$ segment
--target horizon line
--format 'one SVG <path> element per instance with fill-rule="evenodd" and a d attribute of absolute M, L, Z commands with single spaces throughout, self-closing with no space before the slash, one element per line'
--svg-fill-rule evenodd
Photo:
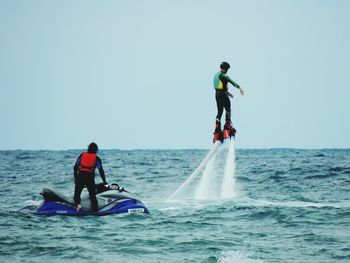
<path fill-rule="evenodd" d="M 312 147 L 303 147 L 299 148 L 295 147 L 249 147 L 244 148 L 236 148 L 236 150 L 349 150 L 350 148 L 350 147 L 322 147 L 318 148 Z M 194 148 L 188 147 L 190 148 L 132 148 L 128 149 L 118 148 L 102 148 L 98 150 L 101 151 L 109 151 L 113 150 L 124 151 L 137 151 L 158 150 L 165 150 L 163 151 L 172 150 L 210 150 L 210 148 Z M 19 149 L 0 149 L 0 152 L 13 151 L 82 151 L 86 150 L 86 148 L 64 149 L 23 149 L 17 148 Z"/>

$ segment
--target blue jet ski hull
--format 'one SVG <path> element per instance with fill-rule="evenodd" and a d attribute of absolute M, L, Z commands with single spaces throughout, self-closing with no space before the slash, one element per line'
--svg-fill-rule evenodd
<path fill-rule="evenodd" d="M 111 208 L 107 210 L 100 209 L 100 210 L 96 212 L 92 211 L 82 211 L 84 210 L 77 211 L 75 207 L 66 204 L 53 201 L 46 201 L 43 203 L 36 209 L 35 214 L 42 215 L 58 215 L 77 216 L 94 215 L 101 216 L 114 214 L 131 213 L 149 213 L 148 209 L 141 203 L 139 203 L 134 200 L 128 200 L 117 204 Z"/>

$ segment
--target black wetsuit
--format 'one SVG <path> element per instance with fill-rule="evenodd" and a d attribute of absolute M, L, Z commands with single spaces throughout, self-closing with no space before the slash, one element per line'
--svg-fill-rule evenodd
<path fill-rule="evenodd" d="M 229 97 L 226 91 L 218 90 L 216 90 L 216 94 L 215 94 L 217 106 L 217 114 L 216 119 L 220 122 L 223 113 L 223 109 L 225 109 L 226 113 L 226 121 L 230 121 L 231 119 L 231 105 Z"/>
<path fill-rule="evenodd" d="M 227 92 L 228 92 L 227 84 L 230 83 L 234 86 L 239 89 L 240 87 L 239 85 L 228 77 L 224 71 L 219 71 L 214 77 L 214 87 L 216 91 L 215 97 L 216 95 L 217 108 L 218 112 L 217 113 L 216 119 L 220 122 L 223 113 L 223 109 L 225 109 L 226 113 L 226 122 L 231 122 L 231 105 L 229 97 Z"/>
<path fill-rule="evenodd" d="M 96 198 L 95 181 L 94 176 L 94 172 L 80 171 L 79 170 L 80 162 L 82 155 L 82 153 L 78 158 L 75 164 L 74 169 L 75 186 L 74 199 L 75 205 L 80 204 L 81 200 L 80 196 L 83 189 L 86 185 L 89 195 L 91 202 L 91 206 L 93 211 L 98 211 L 98 203 Z M 105 174 L 102 166 L 102 162 L 100 158 L 96 155 L 96 163 L 95 167 L 99 169 L 99 172 L 102 179 L 104 184 L 106 184 Z"/>

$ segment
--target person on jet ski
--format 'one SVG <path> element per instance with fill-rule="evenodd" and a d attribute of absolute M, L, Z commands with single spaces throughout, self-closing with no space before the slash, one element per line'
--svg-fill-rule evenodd
<path fill-rule="evenodd" d="M 88 147 L 87 152 L 81 153 L 76 162 L 74 166 L 75 192 L 74 190 L 74 201 L 78 211 L 81 209 L 81 203 L 80 205 L 81 200 L 80 196 L 83 189 L 86 185 L 88 191 L 91 202 L 92 210 L 94 211 L 98 211 L 98 203 L 96 198 L 95 185 L 94 174 L 95 176 L 95 169 L 97 168 L 102 179 L 104 184 L 107 184 L 104 171 L 102 165 L 102 161 L 97 155 L 98 147 L 96 143 L 92 142 Z"/>
<path fill-rule="evenodd" d="M 229 77 L 226 74 L 230 66 L 228 62 L 222 62 L 220 65 L 220 71 L 215 74 L 214 79 L 214 88 L 216 92 L 215 94 L 217 106 L 217 112 L 215 129 L 215 133 L 221 133 L 221 117 L 225 108 L 226 114 L 226 121 L 223 129 L 235 131 L 235 130 L 231 125 L 231 105 L 229 97 L 234 97 L 229 91 L 227 86 L 229 82 L 235 87 L 240 90 L 241 95 L 245 95 L 243 89 L 235 82 Z"/>

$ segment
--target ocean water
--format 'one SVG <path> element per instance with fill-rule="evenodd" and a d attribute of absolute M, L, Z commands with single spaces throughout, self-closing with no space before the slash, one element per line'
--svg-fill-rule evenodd
<path fill-rule="evenodd" d="M 350 262 L 350 150 L 309 150 L 287 149 L 249 150 L 240 149 L 230 153 L 228 148 L 223 148 L 211 165 L 207 167 L 211 172 L 204 172 L 178 200 L 167 200 L 170 195 L 188 178 L 208 152 L 208 150 L 102 150 L 98 153 L 103 162 L 108 183 L 116 182 L 140 197 L 150 211 L 150 215 L 112 215 L 100 217 L 93 216 L 81 217 L 55 216 L 49 217 L 17 212 L 23 206 L 40 203 L 41 199 L 39 193 L 43 187 L 50 187 L 69 195 L 73 193 L 73 165 L 80 151 L 0 151 L 0 178 L 2 188 L 0 192 L 0 262 L 183 262 L 258 263 L 313 262 Z M 231 181 L 231 190 L 223 189 L 219 180 Z M 205 184 L 205 190 L 197 189 Z M 225 191 L 225 196 L 220 195 L 220 191 Z M 199 184 L 204 180 L 210 183 Z M 97 175 L 96 182 L 101 181 Z"/>

